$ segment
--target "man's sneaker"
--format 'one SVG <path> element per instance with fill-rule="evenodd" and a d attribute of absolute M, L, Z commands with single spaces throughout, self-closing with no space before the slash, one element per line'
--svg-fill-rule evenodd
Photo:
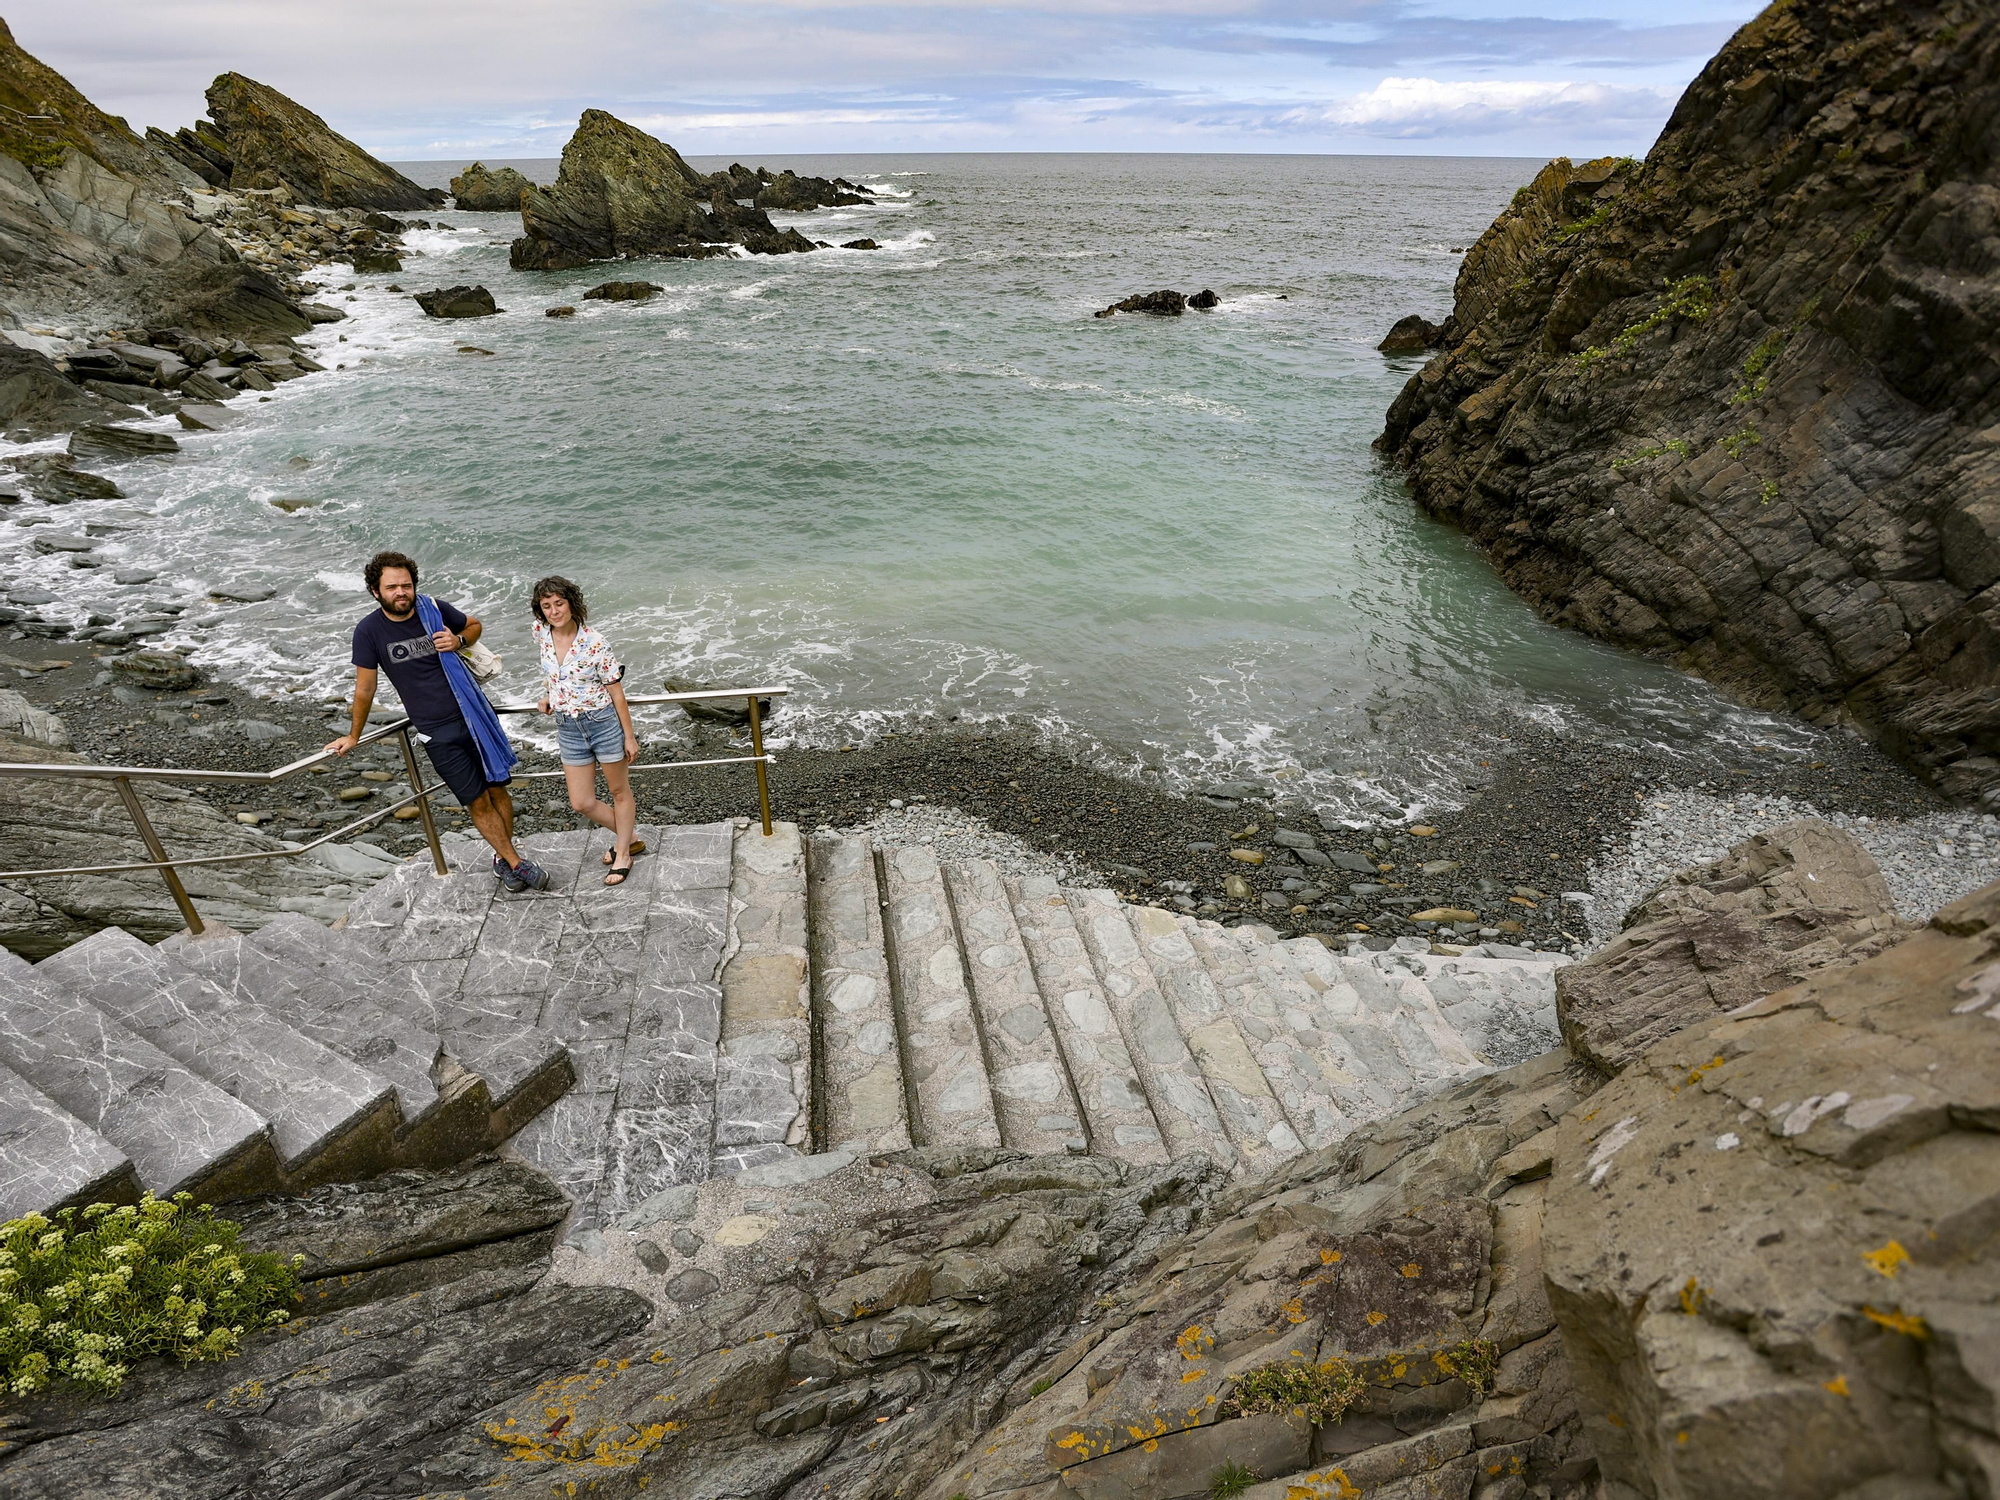
<path fill-rule="evenodd" d="M 512 880 L 520 883 L 509 885 L 511 890 L 519 891 L 534 890 L 539 891 L 547 889 L 552 880 L 548 871 L 531 860 L 524 858 L 510 873 Z"/>
<path fill-rule="evenodd" d="M 509 893 L 517 893 L 526 889 L 525 884 L 520 881 L 502 857 L 495 853 L 492 859 L 492 869 L 495 877 Z"/>

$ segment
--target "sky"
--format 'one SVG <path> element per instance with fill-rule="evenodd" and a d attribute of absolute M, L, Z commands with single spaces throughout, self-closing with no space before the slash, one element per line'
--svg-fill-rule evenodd
<path fill-rule="evenodd" d="M 203 112 L 202 90 L 217 73 L 235 69 L 293 96 L 375 154 L 389 161 L 557 156 L 583 108 L 602 107 L 694 154 L 973 151 L 1198 151 L 1549 156 L 1644 155 L 1689 79 L 1761 5 L 1739 0 L 1427 0 L 748 0 L 744 3 L 650 3 L 622 0 L 43 0 L 5 13 L 18 42 L 133 127 L 186 125 Z"/>

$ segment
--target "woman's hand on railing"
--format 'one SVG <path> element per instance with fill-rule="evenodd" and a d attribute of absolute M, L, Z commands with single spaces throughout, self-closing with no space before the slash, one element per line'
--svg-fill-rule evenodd
<path fill-rule="evenodd" d="M 537 711 L 545 716 L 551 713 L 551 707 L 549 698 L 545 695 L 537 702 Z"/>

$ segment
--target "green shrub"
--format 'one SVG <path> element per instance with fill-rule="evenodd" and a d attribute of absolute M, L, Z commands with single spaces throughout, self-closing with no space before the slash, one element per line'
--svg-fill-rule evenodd
<path fill-rule="evenodd" d="M 1671 439 L 1662 445 L 1645 448 L 1625 457 L 1613 460 L 1610 466 L 1615 473 L 1639 463 L 1671 453 L 1684 461 L 1690 456 L 1690 445 L 1683 439 Z"/>
<path fill-rule="evenodd" d="M 1607 221 L 1610 216 L 1611 207 L 1608 203 L 1599 207 L 1585 218 L 1562 225 L 1556 232 L 1558 240 L 1567 240 L 1586 233 Z"/>
<path fill-rule="evenodd" d="M 1627 354 L 1642 337 L 1671 320 L 1703 321 L 1712 314 L 1715 304 L 1715 288 L 1705 276 L 1693 275 L 1668 285 L 1660 303 L 1648 317 L 1622 330 L 1608 348 L 1592 346 L 1573 357 L 1573 362 L 1582 369 L 1610 354 Z"/>
<path fill-rule="evenodd" d="M 1224 1407 L 1227 1415 L 1299 1412 L 1316 1426 L 1338 1421 L 1364 1391 L 1363 1378 L 1339 1357 L 1315 1364 L 1292 1360 L 1259 1367 L 1238 1377 Z"/>
<path fill-rule="evenodd" d="M 36 1213 L 0 1225 L 0 1392 L 23 1397 L 62 1377 L 94 1391 L 118 1390 L 132 1361 L 154 1354 L 171 1354 L 185 1363 L 223 1359 L 234 1353 L 246 1332 L 285 1322 L 299 1294 L 295 1268 L 272 1255 L 238 1251 L 239 1227 L 183 1193 L 164 1203 L 148 1194 L 137 1207 L 96 1204 L 47 1217 Z"/>
<path fill-rule="evenodd" d="M 1234 1500 L 1261 1480 L 1261 1475 L 1234 1460 L 1227 1460 L 1214 1471 L 1210 1479 L 1208 1493 L 1211 1500 Z"/>
<path fill-rule="evenodd" d="M 1738 458 L 1747 447 L 1760 444 L 1763 440 L 1759 431 L 1752 425 L 1745 428 L 1725 439 L 1723 445 L 1730 457 Z"/>
<path fill-rule="evenodd" d="M 1779 486 L 1775 480 L 1766 478 L 1762 484 L 1760 491 L 1760 504 L 1768 505 L 1779 495 Z"/>
<path fill-rule="evenodd" d="M 1461 1380 L 1470 1388 L 1475 1398 L 1482 1401 L 1491 1394 L 1497 1380 L 1499 1353 L 1498 1345 L 1487 1339 L 1469 1339 L 1440 1351 L 1433 1357 L 1440 1368 Z"/>

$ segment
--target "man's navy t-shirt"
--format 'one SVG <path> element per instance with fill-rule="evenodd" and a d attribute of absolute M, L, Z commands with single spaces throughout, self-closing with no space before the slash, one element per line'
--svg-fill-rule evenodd
<path fill-rule="evenodd" d="M 394 621 L 379 609 L 359 622 L 353 632 L 352 661 L 355 666 L 386 671 L 409 717 L 420 731 L 430 732 L 463 724 L 463 717 L 440 662 L 437 649 L 414 609 L 406 620 Z M 465 615 L 446 601 L 435 600 L 445 626 L 461 634 L 468 623 Z"/>

